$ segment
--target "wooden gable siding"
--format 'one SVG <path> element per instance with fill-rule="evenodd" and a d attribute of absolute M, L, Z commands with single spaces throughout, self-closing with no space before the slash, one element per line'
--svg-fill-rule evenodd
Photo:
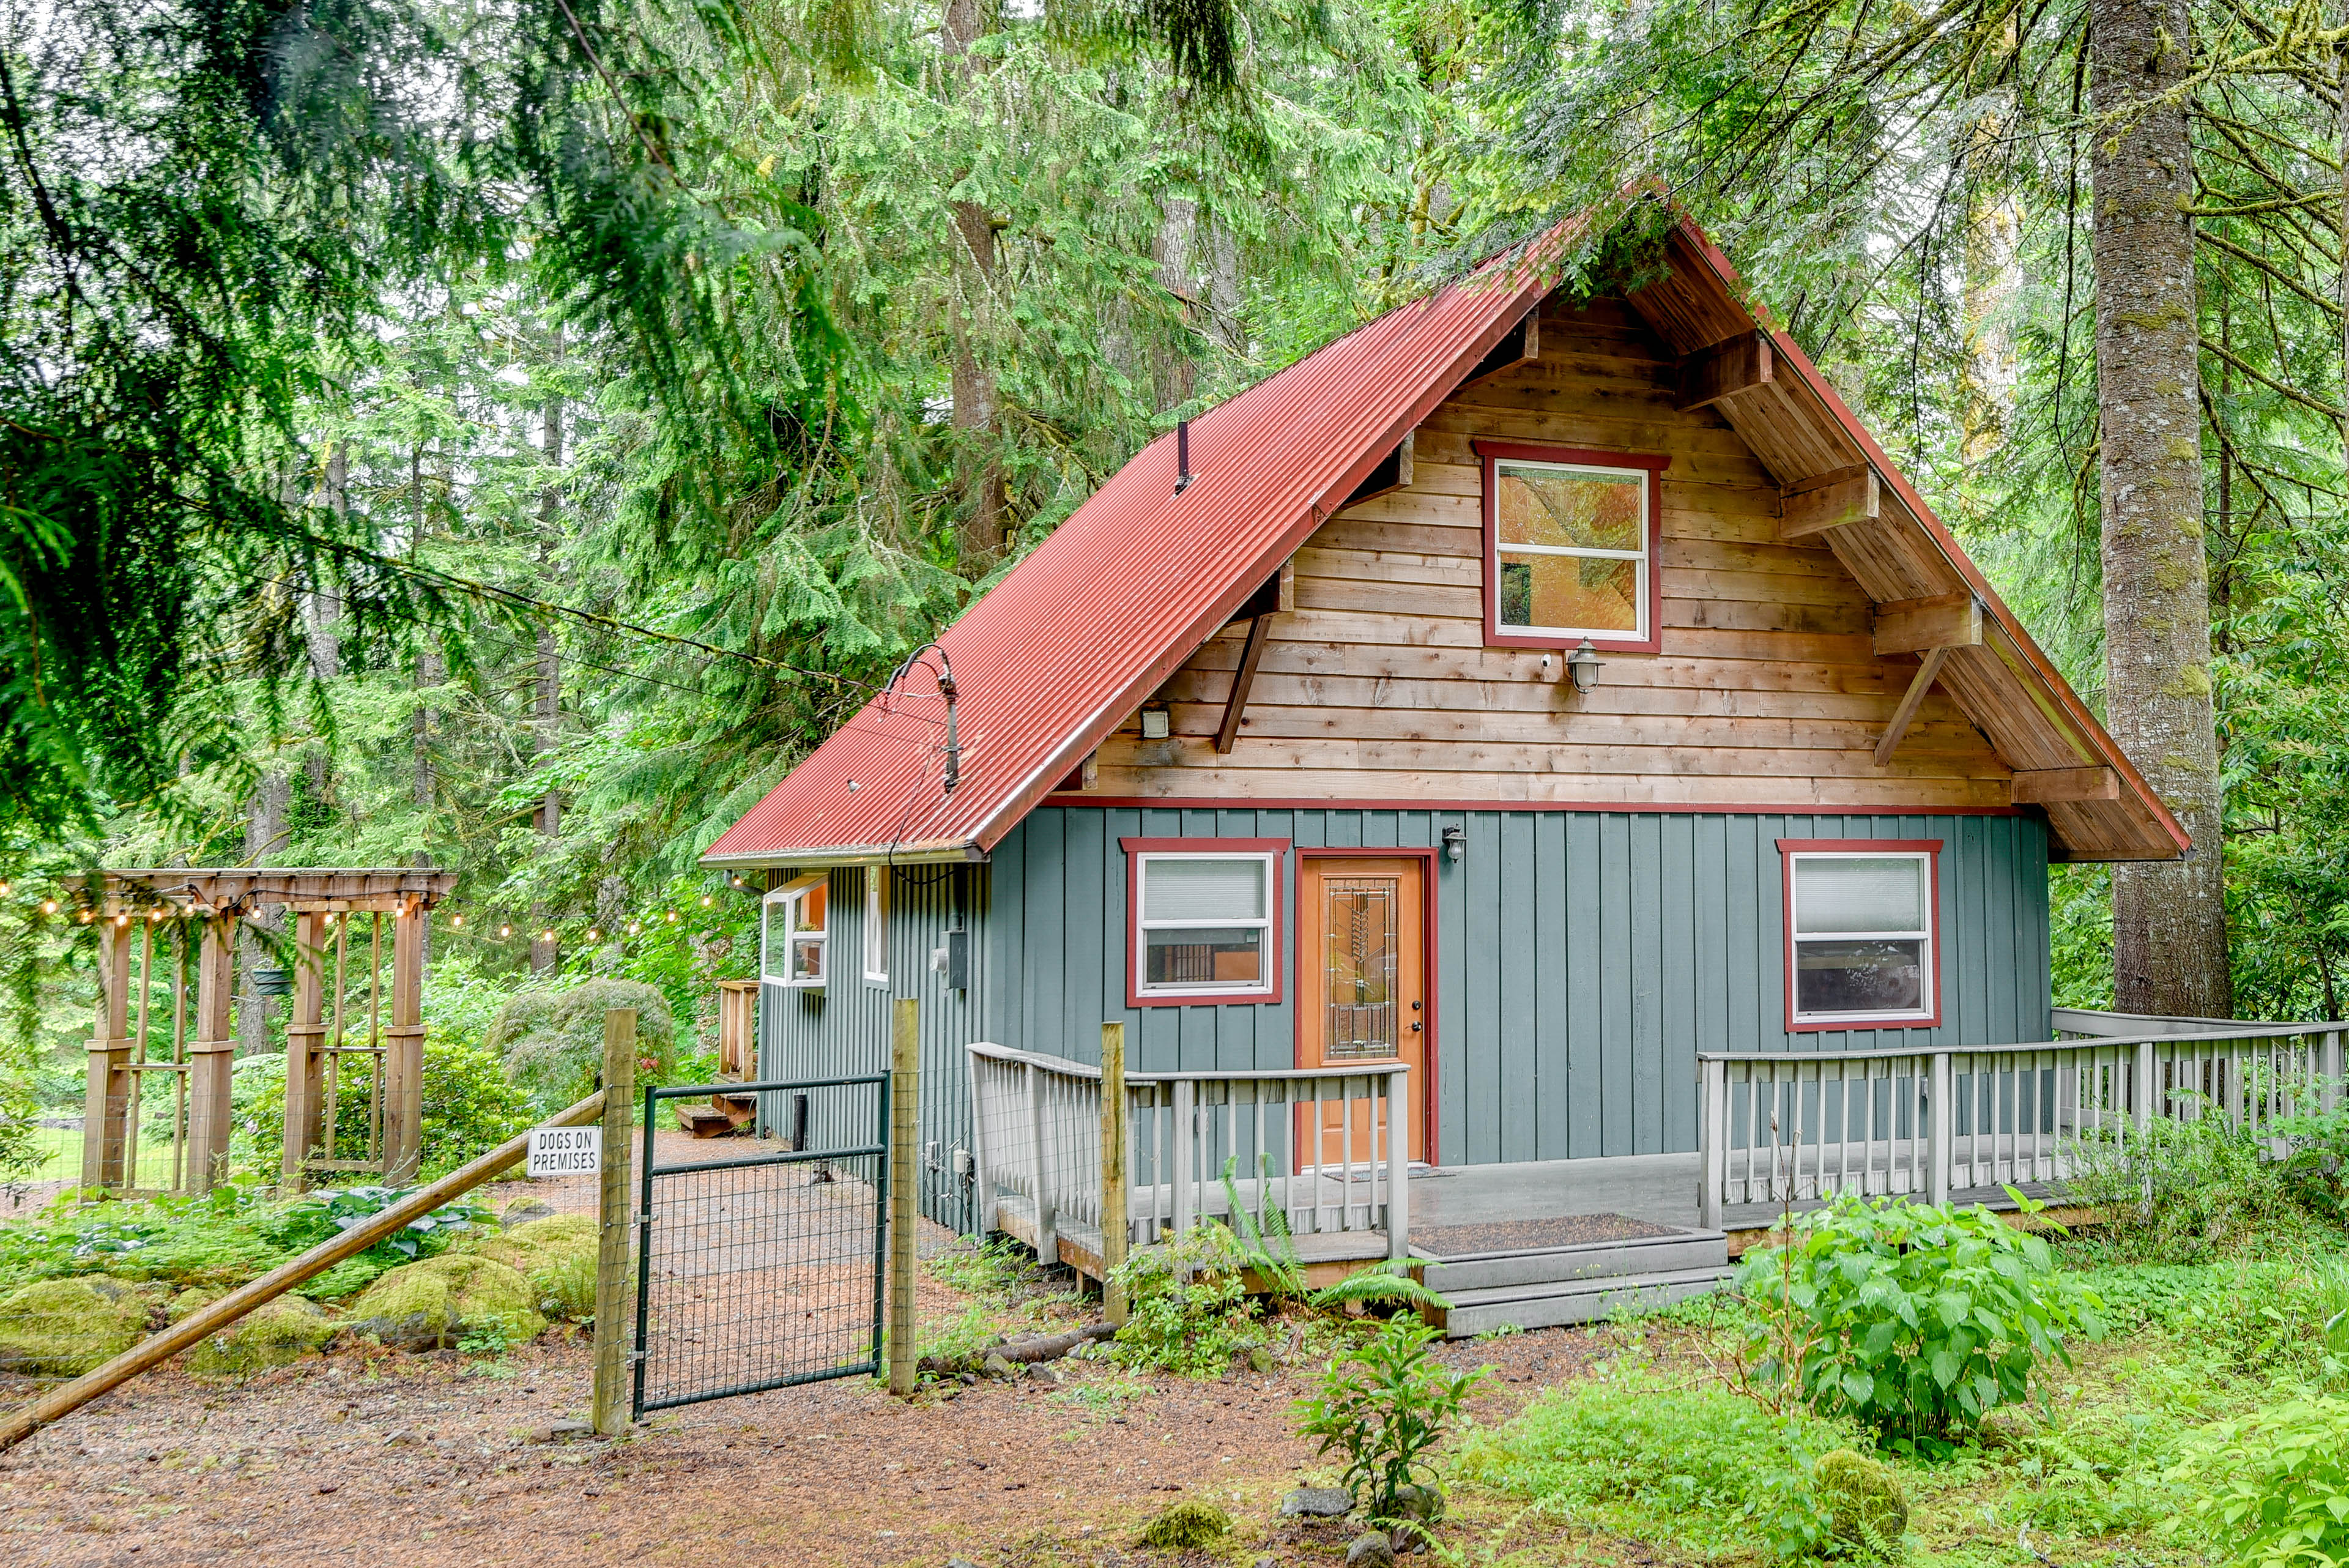
<path fill-rule="evenodd" d="M 1276 618 L 1231 753 L 1213 749 L 1246 635 L 1238 624 L 1208 641 L 1167 684 L 1172 738 L 1145 742 L 1131 720 L 1100 746 L 1089 794 L 1110 796 L 1402 798 L 1958 809 L 2007 806 L 2010 773 L 1965 715 L 1937 689 L 1887 766 L 1871 751 L 1918 666 L 1914 656 L 1875 657 L 1870 599 L 1822 541 L 1778 541 L 1779 489 L 1738 434 L 1711 410 L 1674 410 L 1675 362 L 1654 331 L 1619 300 L 1570 311 L 1544 305 L 1539 359 L 1474 385 L 1444 402 L 1415 433 L 1413 484 L 1337 514 L 1295 556 L 1295 610 Z M 1480 465 L 1470 445 L 1477 438 L 1670 455 L 1661 490 L 1662 650 L 1656 656 L 1609 652 L 1597 691 L 1576 697 L 1556 656 L 1544 671 L 1541 650 L 1485 646 Z"/>

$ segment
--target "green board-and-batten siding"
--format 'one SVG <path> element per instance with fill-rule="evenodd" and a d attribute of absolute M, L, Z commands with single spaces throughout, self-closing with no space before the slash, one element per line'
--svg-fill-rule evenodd
<path fill-rule="evenodd" d="M 2048 1038 L 2047 839 L 2043 822 L 2023 815 L 1757 815 L 1699 812 L 1196 808 L 1040 808 L 998 846 L 988 867 L 896 872 L 890 987 L 867 986 L 860 972 L 863 870 L 833 872 L 832 978 L 823 997 L 766 987 L 762 1022 L 770 1074 L 800 1077 L 877 1069 L 887 1062 L 888 1002 L 910 993 L 923 1000 L 925 1147 L 934 1155 L 927 1193 L 950 1199 L 954 1150 L 970 1146 L 962 1044 L 975 1038 L 1092 1062 L 1103 1020 L 1124 1020 L 1136 1069 L 1274 1068 L 1293 1063 L 1296 1023 L 1291 1003 L 1126 1008 L 1126 837 L 1283 838 L 1302 848 L 1438 847 L 1447 826 L 1464 830 L 1464 859 L 1433 858 L 1438 1156 L 1449 1165 L 1689 1150 L 1695 1146 L 1694 1053 L 1702 1049 L 1774 1050 L 2025 1042 Z M 1934 1029 L 1789 1033 L 1785 1030 L 1781 839 L 1940 839 L 1940 1026 Z M 929 968 L 929 953 L 957 918 L 972 931 L 970 989 L 950 993 Z M 1294 965 L 1294 898 L 1285 900 L 1282 961 Z"/>

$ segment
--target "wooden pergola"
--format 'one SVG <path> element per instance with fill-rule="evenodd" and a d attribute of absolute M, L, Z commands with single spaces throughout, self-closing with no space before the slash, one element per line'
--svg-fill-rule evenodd
<path fill-rule="evenodd" d="M 431 908 L 454 888 L 455 872 L 409 868 L 160 868 L 101 870 L 95 889 L 78 877 L 88 916 L 100 922 L 100 986 L 87 1090 L 82 1186 L 120 1191 L 207 1191 L 222 1177 L 229 1151 L 237 925 L 270 907 L 285 908 L 295 918 L 281 1181 L 297 1190 L 315 1171 L 375 1171 L 388 1184 L 414 1180 L 420 1162 L 424 932 Z M 142 1181 L 138 1140 L 152 1078 L 167 1083 L 173 1098 L 171 1168 L 165 1181 Z M 353 1154 L 336 1148 L 336 1111 L 355 1057 L 367 1096 L 365 1150 Z M 354 917 L 367 917 L 365 1013 L 355 1043 L 351 1019 Z M 388 1010 L 384 1007 L 385 921 L 390 921 Z"/>

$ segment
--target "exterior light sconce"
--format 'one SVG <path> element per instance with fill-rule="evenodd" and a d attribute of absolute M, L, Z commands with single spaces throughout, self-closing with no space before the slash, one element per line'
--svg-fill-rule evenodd
<path fill-rule="evenodd" d="M 1464 831 L 1460 826 L 1454 825 L 1444 827 L 1441 836 L 1444 852 L 1448 860 L 1454 864 L 1460 863 L 1464 856 Z"/>
<path fill-rule="evenodd" d="M 1578 694 L 1586 695 L 1595 688 L 1603 661 L 1599 659 L 1592 643 L 1586 637 L 1566 659 L 1567 669 Z"/>
<path fill-rule="evenodd" d="M 1144 707 L 1140 712 L 1141 733 L 1143 740 L 1166 740 L 1171 733 L 1171 713 L 1165 707 Z"/>

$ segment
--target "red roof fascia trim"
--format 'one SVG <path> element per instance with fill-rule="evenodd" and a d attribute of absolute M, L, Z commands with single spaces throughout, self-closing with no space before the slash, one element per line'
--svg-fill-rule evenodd
<path fill-rule="evenodd" d="M 1259 798 L 1238 796 L 1098 796 L 1070 793 L 1049 794 L 1039 805 L 1065 808 L 1181 810 L 1387 810 L 1451 812 L 1551 812 L 1748 815 L 1924 816 L 2029 816 L 2032 808 L 2018 806 L 1916 806 L 1677 803 L 1643 803 L 1470 799 L 1418 800 L 1408 797 L 1322 798 Z M 1358 846 L 1363 854 L 1384 853 L 1393 846 Z"/>
<path fill-rule="evenodd" d="M 989 852 L 1066 774 L 1072 758 L 1098 745 L 1123 711 L 1161 685 L 1214 633 L 1221 628 L 1259 584 L 1261 572 L 1293 555 L 1330 514 L 1322 505 L 1331 494 L 1349 494 L 1403 434 L 1416 428 L 1516 323 L 1548 293 L 1535 259 L 1566 243 L 1581 220 L 1560 225 L 1524 256 L 1508 265 L 1514 283 L 1485 286 L 1510 293 L 1496 317 L 1442 375 L 1411 404 L 1402 417 L 1374 436 L 1336 483 L 1305 510 L 1248 570 L 1241 572 L 1208 610 L 1146 667 L 1143 674 L 1102 706 L 1038 767 L 973 834 L 973 841 Z M 1450 290 L 1475 286 L 1474 277 L 1402 308 L 1428 310 Z M 1145 453 L 1173 439 L 1164 435 L 1143 450 Z"/>
<path fill-rule="evenodd" d="M 1846 405 L 1788 333 L 1754 319 L 1757 327 L 1768 332 L 1778 350 L 1792 361 L 1801 379 L 1860 447 L 1877 471 L 1930 535 L 1947 562 L 1987 605 L 2048 690 L 2131 787 L 2183 853 L 2191 849 L 2193 842 L 2102 724 L 2096 721 L 1931 509 Z M 1731 296 L 1753 316 L 1739 289 L 1741 280 L 1730 261 L 1691 219 L 1682 218 L 1680 232 L 1714 271 Z"/>

